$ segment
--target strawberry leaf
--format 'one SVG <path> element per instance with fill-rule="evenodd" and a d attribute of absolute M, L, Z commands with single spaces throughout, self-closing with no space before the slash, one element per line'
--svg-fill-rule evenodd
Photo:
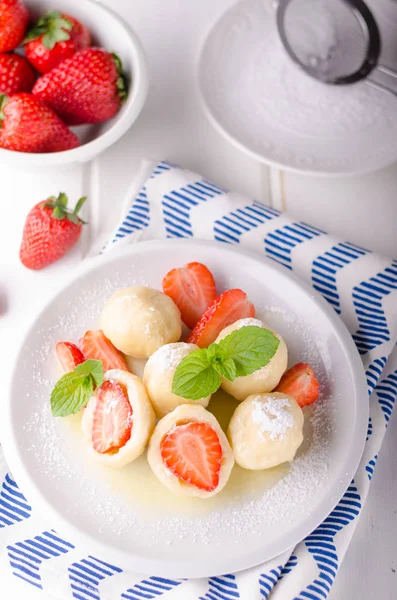
<path fill-rule="evenodd" d="M 66 219 L 71 222 L 77 225 L 82 224 L 87 224 L 77 214 L 87 199 L 87 197 L 80 198 L 72 212 L 67 208 L 68 202 L 68 198 L 66 194 L 62 192 L 60 192 L 57 198 L 53 196 L 47 199 L 43 206 L 49 207 L 54 209 L 52 213 L 52 217 L 58 220 Z"/>
<path fill-rule="evenodd" d="M 76 205 L 73 211 L 73 214 L 77 215 L 78 213 L 81 209 L 84 203 L 86 202 L 87 198 L 88 197 L 83 197 L 81 198 L 80 198 L 76 204 Z"/>
<path fill-rule="evenodd" d="M 52 50 L 58 42 L 66 41 L 70 39 L 70 35 L 62 29 L 50 31 L 45 34 L 42 39 L 42 42 L 45 48 L 49 50 Z"/>
<path fill-rule="evenodd" d="M 56 200 L 56 204 L 59 206 L 65 207 L 66 209 L 68 202 L 68 198 L 66 194 L 62 192 L 60 192 Z"/>
<path fill-rule="evenodd" d="M 9 97 L 4 94 L 0 94 L 0 129 L 3 125 L 3 122 L 5 118 L 5 116 L 4 109 L 9 100 Z"/>
<path fill-rule="evenodd" d="M 65 217 L 65 211 L 63 211 L 61 207 L 56 206 L 53 211 L 51 216 L 55 219 L 59 220 L 63 220 Z"/>
<path fill-rule="evenodd" d="M 65 30 L 71 30 L 73 27 L 73 22 L 63 16 L 61 16 L 59 20 L 59 23 L 61 27 Z"/>
<path fill-rule="evenodd" d="M 71 36 L 69 32 L 73 27 L 73 22 L 61 15 L 60 11 L 51 11 L 38 20 L 32 29 L 28 33 L 25 38 L 23 43 L 26 43 L 42 36 L 42 44 L 46 49 L 51 50 L 55 47 L 56 43 L 69 40 Z"/>
<path fill-rule="evenodd" d="M 66 219 L 71 222 L 77 225 L 81 223 L 83 223 L 82 222 L 79 217 L 71 213 L 66 213 Z"/>
<path fill-rule="evenodd" d="M 116 81 L 116 86 L 117 94 L 121 101 L 124 102 L 128 95 L 128 84 L 126 76 L 123 70 L 123 66 L 120 57 L 116 54 L 112 52 L 112 56 L 117 70 L 118 77 Z"/>

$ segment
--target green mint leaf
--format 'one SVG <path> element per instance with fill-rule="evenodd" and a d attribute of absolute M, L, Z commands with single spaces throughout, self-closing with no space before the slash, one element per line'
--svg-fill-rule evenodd
<path fill-rule="evenodd" d="M 216 362 L 212 363 L 212 367 L 223 377 L 224 377 L 230 381 L 232 381 L 236 378 L 237 372 L 236 365 L 231 357 L 223 360 L 223 362 Z"/>
<path fill-rule="evenodd" d="M 102 361 L 93 359 L 89 359 L 74 368 L 73 372 L 82 375 L 91 375 L 93 379 L 96 386 L 100 386 L 104 380 L 104 375 Z"/>
<path fill-rule="evenodd" d="M 53 390 L 50 397 L 51 409 L 53 416 L 63 417 L 76 413 L 86 405 L 92 395 L 94 390 L 92 375 L 83 375 L 73 371 L 66 374 L 58 381 Z"/>
<path fill-rule="evenodd" d="M 219 344 L 225 352 L 225 357 L 232 359 L 236 367 L 236 376 L 243 376 L 248 375 L 261 368 L 267 365 L 276 352 L 279 345 L 279 340 L 273 333 L 266 329 L 254 326 L 247 326 L 234 331 L 219 342 Z"/>
<path fill-rule="evenodd" d="M 193 352 L 183 359 L 178 365 L 174 375 L 172 387 L 172 392 L 186 399 L 194 400 L 198 400 L 207 396 L 215 392 L 220 386 L 221 382 L 221 378 L 218 372 L 214 370 L 212 365 L 208 358 L 208 354 L 207 349 L 200 349 Z"/>
<path fill-rule="evenodd" d="M 214 363 L 223 362 L 225 358 L 225 352 L 218 344 L 212 343 L 206 350 L 208 360 L 211 364 Z"/>

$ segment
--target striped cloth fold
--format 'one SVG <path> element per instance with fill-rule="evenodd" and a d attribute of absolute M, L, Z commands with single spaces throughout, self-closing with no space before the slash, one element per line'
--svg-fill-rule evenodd
<path fill-rule="evenodd" d="M 33 514 L 31 507 L 1 458 L 0 463 L 0 530 L 1 552 L 0 573 L 4 577 L 12 574 L 25 583 L 27 599 L 32 586 L 47 593 L 46 598 L 89 600 L 150 600 L 160 598 L 166 600 L 321 600 L 327 598 L 352 537 L 370 485 L 377 459 L 397 394 L 397 262 L 327 235 L 324 231 L 296 221 L 261 203 L 228 191 L 196 174 L 167 162 L 159 162 L 134 196 L 120 222 L 102 251 L 107 252 L 121 244 L 151 239 L 195 237 L 240 245 L 272 259 L 298 274 L 326 299 L 347 325 L 363 361 L 367 379 L 370 408 L 366 445 L 357 473 L 340 502 L 320 526 L 294 548 L 271 561 L 243 572 L 199 580 L 178 580 L 153 576 L 147 577 L 123 570 L 102 557 L 93 557 L 74 545 Z"/>

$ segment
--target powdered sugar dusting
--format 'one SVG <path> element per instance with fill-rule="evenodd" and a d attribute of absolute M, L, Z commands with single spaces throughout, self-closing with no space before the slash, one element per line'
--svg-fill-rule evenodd
<path fill-rule="evenodd" d="M 164 372 L 177 367 L 183 358 L 185 358 L 191 351 L 195 349 L 194 345 L 181 342 L 177 342 L 164 345 L 157 350 L 151 358 L 151 362 L 155 363 L 158 368 Z"/>
<path fill-rule="evenodd" d="M 259 396 L 253 400 L 252 419 L 253 423 L 258 425 L 263 438 L 266 433 L 271 440 L 279 438 L 284 438 L 287 430 L 293 427 L 294 421 L 293 416 L 286 408 L 291 406 L 288 399 L 284 399 Z"/>
<path fill-rule="evenodd" d="M 253 318 L 245 318 L 240 320 L 235 328 L 237 330 L 243 328 L 241 327 L 252 326 L 259 327 L 263 328 L 264 326 L 263 322 L 257 319 Z"/>

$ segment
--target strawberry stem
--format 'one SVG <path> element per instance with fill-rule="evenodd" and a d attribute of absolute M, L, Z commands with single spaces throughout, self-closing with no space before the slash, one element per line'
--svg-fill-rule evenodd
<path fill-rule="evenodd" d="M 121 102 L 125 101 L 128 95 L 128 83 L 126 75 L 123 70 L 123 66 L 120 57 L 116 54 L 112 52 L 112 56 L 117 70 L 118 76 L 116 83 L 117 93 L 118 97 L 120 98 Z"/>
<path fill-rule="evenodd" d="M 44 206 L 54 209 L 52 213 L 52 217 L 58 220 L 68 219 L 67 220 L 76 224 L 87 224 L 78 215 L 78 213 L 87 199 L 87 197 L 83 197 L 79 199 L 73 211 L 67 210 L 68 199 L 67 195 L 61 191 L 57 197 L 49 197 Z"/>
<path fill-rule="evenodd" d="M 0 130 L 3 126 L 3 121 L 5 120 L 5 116 L 4 109 L 9 100 L 9 97 L 4 94 L 0 94 Z"/>
<path fill-rule="evenodd" d="M 58 11 L 50 11 L 40 18 L 30 31 L 28 33 L 23 41 L 24 44 L 28 42 L 36 39 L 43 35 L 42 42 L 45 48 L 49 50 L 52 50 L 58 42 L 66 41 L 70 39 L 70 31 L 73 27 L 73 23 Z"/>

